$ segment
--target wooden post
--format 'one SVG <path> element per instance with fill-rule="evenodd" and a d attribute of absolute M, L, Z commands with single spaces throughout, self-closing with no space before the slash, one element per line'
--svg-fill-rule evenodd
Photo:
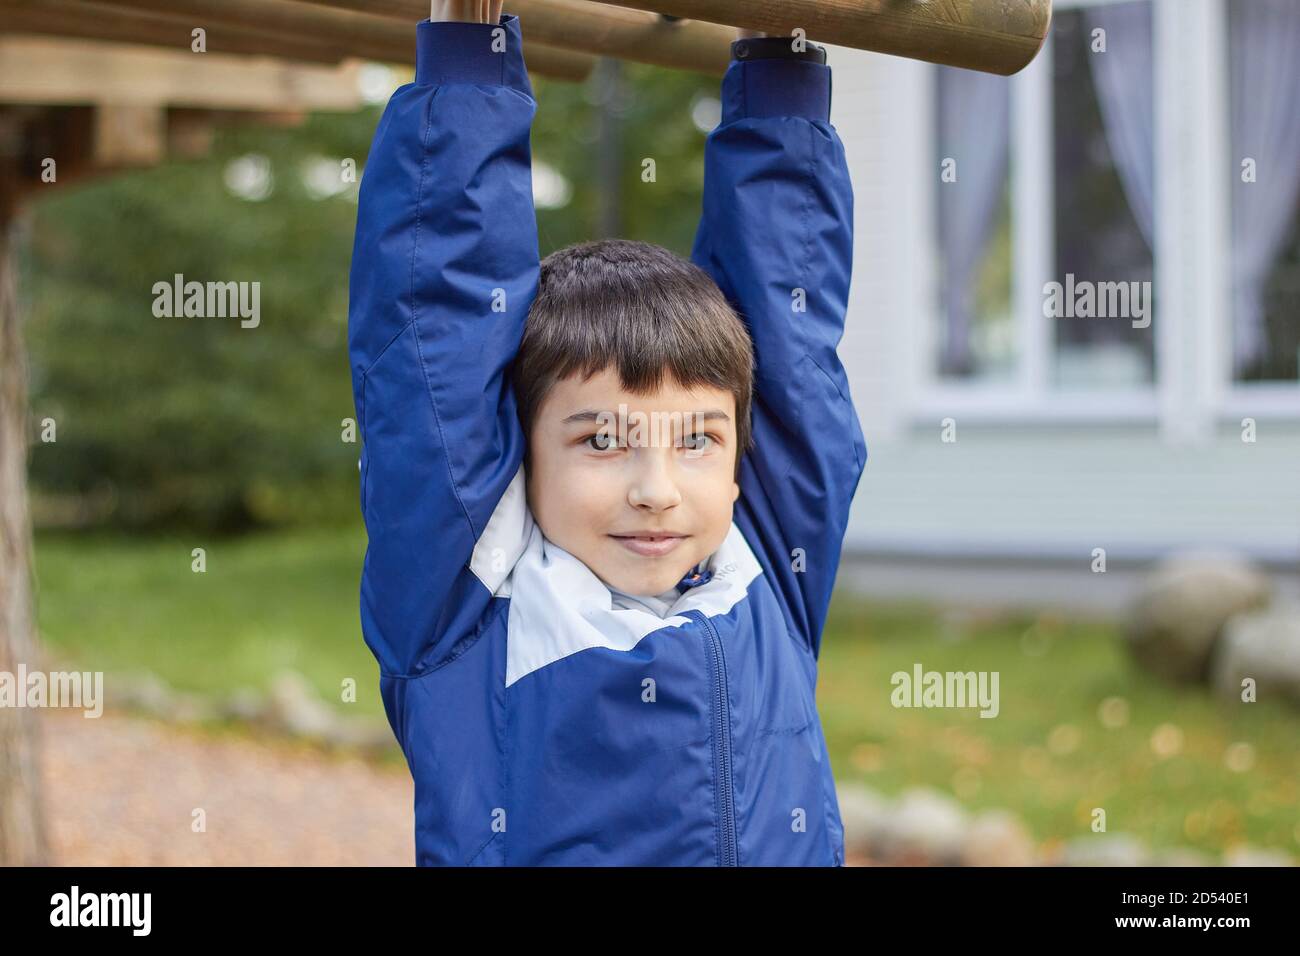
<path fill-rule="evenodd" d="M 17 677 L 19 663 L 32 671 L 39 669 L 31 592 L 31 538 L 26 489 L 27 445 L 26 369 L 17 303 L 14 198 L 6 188 L 0 196 L 0 670 Z M 39 773 L 37 711 L 26 708 L 0 707 L 0 866 L 49 865 Z M 11 182 L 13 170 L 5 166 L 0 171 Z"/>

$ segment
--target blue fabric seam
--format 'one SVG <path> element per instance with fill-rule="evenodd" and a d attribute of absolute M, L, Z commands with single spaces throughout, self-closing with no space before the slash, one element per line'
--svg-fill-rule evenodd
<path fill-rule="evenodd" d="M 466 518 L 471 534 L 471 539 L 477 541 L 480 536 L 468 509 L 464 502 L 451 461 L 451 449 L 447 442 L 427 366 L 424 359 L 420 339 L 415 292 L 416 262 L 418 255 L 422 217 L 423 192 L 428 168 L 429 140 L 434 118 L 434 103 L 442 87 L 438 86 L 433 91 L 427 109 L 426 128 L 422 143 L 422 160 L 420 181 L 417 189 L 411 261 L 410 295 L 411 323 L 415 328 L 415 345 L 435 421 L 440 443 L 444 451 L 450 484 L 454 495 Z"/>

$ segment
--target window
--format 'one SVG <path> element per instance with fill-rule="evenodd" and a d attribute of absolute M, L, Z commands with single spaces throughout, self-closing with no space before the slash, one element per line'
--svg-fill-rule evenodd
<path fill-rule="evenodd" d="M 1056 0 L 1051 36 L 1034 62 L 1010 79 L 933 67 L 932 119 L 917 135 L 934 146 L 936 178 L 917 185 L 933 203 L 931 297 L 938 315 L 917 340 L 914 414 L 920 421 L 957 411 L 999 421 L 1153 421 L 1170 440 L 1203 441 L 1219 420 L 1235 422 L 1246 416 L 1300 419 L 1300 0 L 1201 0 L 1187 5 L 1136 0 Z M 1090 316 L 1056 312 L 1048 287 L 1090 286 L 1098 313 L 1103 285 L 1128 291 L 1126 312 Z M 943 163 L 956 159 L 955 180 L 945 181 Z"/>
<path fill-rule="evenodd" d="M 1014 375 L 1017 347 L 1011 301 L 1011 223 L 1009 151 L 1010 88 L 1008 78 L 941 66 L 936 75 L 935 139 L 940 181 L 936 228 L 940 309 L 937 370 L 942 378 L 1007 380 Z"/>
<path fill-rule="evenodd" d="M 1236 382 L 1297 382 L 1300 357 L 1300 4 L 1294 0 L 1228 0 L 1228 100 L 1232 182 L 1231 203 L 1232 375 Z"/>
<path fill-rule="evenodd" d="M 1154 194 L 1154 109 L 1152 55 L 1152 8 L 1147 0 L 1057 12 L 1052 26 L 1052 155 L 1054 190 L 1055 257 L 1052 281 L 1061 283 L 1068 298 L 1070 288 L 1110 289 L 1115 282 L 1144 297 L 1139 303 L 1131 295 L 1122 315 L 1105 314 L 1100 292 L 1083 316 L 1066 313 L 1053 318 L 1051 380 L 1054 388 L 1100 388 L 1151 385 L 1155 379 L 1155 349 L 1150 317 L 1155 223 Z M 1137 317 L 1138 304 L 1149 311 Z"/>

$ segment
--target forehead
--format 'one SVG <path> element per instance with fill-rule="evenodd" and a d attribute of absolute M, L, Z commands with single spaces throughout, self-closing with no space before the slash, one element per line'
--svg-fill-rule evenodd
<path fill-rule="evenodd" d="M 556 382 L 543 402 L 541 414 L 562 418 L 579 411 L 591 409 L 617 411 L 619 404 L 625 404 L 629 410 L 698 411 L 721 409 L 729 415 L 734 415 L 734 398 L 730 391 L 703 384 L 685 388 L 671 374 L 665 374 L 658 389 L 646 394 L 638 394 L 624 389 L 615 370 L 607 367 L 586 380 L 576 374 Z"/>

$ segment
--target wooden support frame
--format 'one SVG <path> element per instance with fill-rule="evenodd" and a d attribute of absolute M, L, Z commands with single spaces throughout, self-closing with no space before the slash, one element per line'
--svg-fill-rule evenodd
<path fill-rule="evenodd" d="M 807 39 L 1006 75 L 1022 69 L 1040 50 L 1050 26 L 1052 0 L 696 0 L 511 0 L 507 8 L 525 23 L 525 59 L 531 72 L 568 79 L 585 79 L 596 54 L 720 75 L 730 63 L 730 47 L 738 26 L 782 36 L 801 33 Z M 189 48 L 189 32 L 196 24 L 205 27 L 209 50 L 324 62 L 355 56 L 405 63 L 413 62 L 413 24 L 429 17 L 429 0 L 0 0 L 0 30 L 21 30 Z"/>
<path fill-rule="evenodd" d="M 507 0 L 505 11 L 521 16 L 525 37 L 548 44 L 666 66 L 720 74 L 726 67 L 737 26 L 783 36 L 801 28 L 806 39 L 1005 75 L 1017 72 L 1032 60 L 1044 42 L 1050 27 L 1052 0 L 608 0 Z M 428 0 L 300 0 L 307 3 L 410 20 L 427 19 L 430 7 Z"/>
<path fill-rule="evenodd" d="M 532 69 L 532 43 L 648 64 L 696 71 L 717 76 L 722 76 L 730 62 L 730 42 L 736 38 L 735 30 L 715 23 L 674 21 L 652 13 L 583 0 L 506 0 L 505 12 L 520 16 L 525 38 L 525 60 Z M 398 19 L 409 25 L 430 17 L 430 0 L 293 0 L 298 4 L 328 7 Z"/>
<path fill-rule="evenodd" d="M 677 17 L 731 25 L 785 37 L 801 29 L 807 39 L 1008 76 L 1027 66 L 1043 45 L 1050 27 L 1053 0 L 853 0 L 607 0 L 612 4 Z"/>
<path fill-rule="evenodd" d="M 0 104 L 46 105 L 91 104 L 145 104 L 197 109 L 272 112 L 317 110 L 354 112 L 363 105 L 358 80 L 358 63 L 329 66 L 257 59 L 212 53 L 198 59 L 191 53 L 148 46 L 92 42 L 66 37 L 0 35 Z"/>
<path fill-rule="evenodd" d="M 246 30 L 273 36 L 291 36 L 328 45 L 346 55 L 409 65 L 414 65 L 415 47 L 413 24 L 396 18 L 294 0 L 94 0 L 102 5 L 179 18 L 186 18 L 196 24 L 216 24 L 228 29 Z M 555 79 L 584 81 L 595 66 L 596 58 L 589 53 L 543 44 L 533 37 L 525 42 L 525 58 L 529 72 Z"/>
<path fill-rule="evenodd" d="M 101 4 L 70 0 L 0 0 L 0 32 L 74 37 L 82 39 L 143 44 L 191 53 L 193 23 L 171 17 L 123 13 Z M 306 41 L 293 37 L 271 37 L 257 32 L 214 26 L 205 30 L 206 53 L 272 56 L 303 62 L 329 64 L 338 63 L 347 51 L 318 42 Z"/>
<path fill-rule="evenodd" d="M 0 33 L 64 36 L 121 43 L 145 44 L 191 53 L 191 30 L 204 28 L 207 53 L 265 56 L 310 63 L 335 64 L 350 56 L 408 65 L 415 64 L 414 28 L 395 19 L 359 14 L 288 0 L 0 0 Z M 583 81 L 595 66 L 595 58 L 587 53 L 529 43 L 524 51 L 530 73 L 568 81 Z"/>

